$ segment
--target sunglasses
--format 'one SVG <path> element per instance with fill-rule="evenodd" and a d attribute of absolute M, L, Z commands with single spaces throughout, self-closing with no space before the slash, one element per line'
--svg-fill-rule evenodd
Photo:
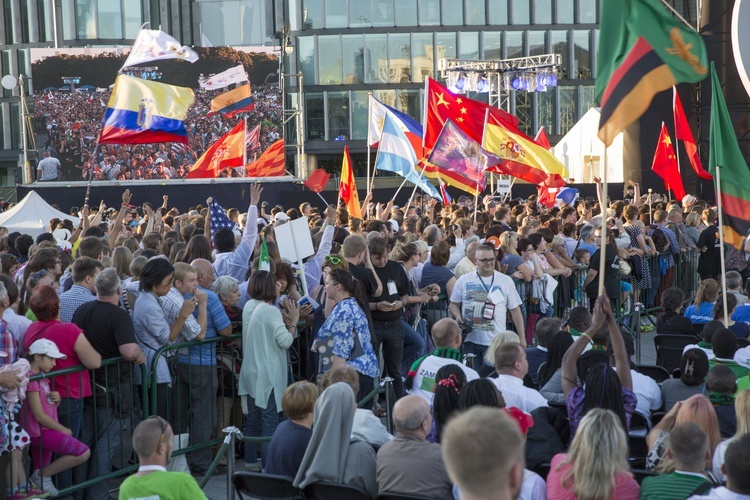
<path fill-rule="evenodd" d="M 155 454 L 160 444 L 164 441 L 165 435 L 168 425 L 167 421 L 161 417 L 157 415 L 152 415 L 145 420 L 155 419 L 159 421 L 161 425 L 161 433 L 160 438 L 154 450 Z"/>
<path fill-rule="evenodd" d="M 334 265 L 338 265 L 341 264 L 342 260 L 340 257 L 333 255 L 329 255 L 324 257 L 324 260 Z"/>

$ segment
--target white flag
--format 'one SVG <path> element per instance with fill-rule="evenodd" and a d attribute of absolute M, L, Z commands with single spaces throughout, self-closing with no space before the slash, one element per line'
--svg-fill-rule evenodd
<path fill-rule="evenodd" d="M 242 64 L 239 65 L 212 76 L 200 84 L 202 89 L 209 90 L 214 90 L 223 88 L 236 83 L 249 82 L 248 77 Z"/>
<path fill-rule="evenodd" d="M 139 33 L 125 63 L 120 71 L 132 66 L 156 60 L 173 59 L 180 59 L 188 61 L 192 63 L 198 60 L 198 54 L 187 46 L 183 46 L 174 38 L 160 30 L 154 30 L 142 29 Z"/>
<path fill-rule="evenodd" d="M 205 34 L 201 33 L 201 39 L 203 48 L 204 47 L 214 47 L 214 46 L 210 41 Z"/>

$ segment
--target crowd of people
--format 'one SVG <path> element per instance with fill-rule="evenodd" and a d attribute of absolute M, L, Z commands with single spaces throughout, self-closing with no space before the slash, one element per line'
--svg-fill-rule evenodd
<path fill-rule="evenodd" d="M 194 162 L 225 133 L 246 118 L 249 130 L 257 125 L 261 125 L 257 144 L 248 144 L 248 162 L 258 156 L 282 135 L 282 105 L 278 85 L 266 84 L 252 87 L 255 109 L 231 118 L 226 118 L 219 114 L 211 114 L 211 100 L 225 90 L 195 90 L 195 104 L 190 107 L 186 123 L 189 139 L 189 144 L 170 143 L 135 145 L 114 145 L 97 147 L 97 142 L 107 104 L 111 93 L 110 89 L 100 89 L 95 92 L 73 91 L 52 91 L 39 93 L 34 96 L 36 142 L 40 147 L 37 180 L 49 181 L 56 180 L 73 181 L 88 180 L 92 175 L 94 180 L 166 179 L 185 178 Z M 221 176 L 242 176 L 242 168 L 223 170 Z"/>
<path fill-rule="evenodd" d="M 371 497 L 387 492 L 426 498 L 499 499 L 576 499 L 750 498 L 750 300 L 746 254 L 727 246 L 727 274 L 721 273 L 715 211 L 709 204 L 690 195 L 679 201 L 640 193 L 640 185 L 631 182 L 622 200 L 579 199 L 572 206 L 544 207 L 531 199 L 458 198 L 451 206 L 419 195 L 408 208 L 364 198 L 361 218 L 351 217 L 343 207 L 274 206 L 268 214 L 260 186 L 251 186 L 249 206 L 225 210 L 234 227 L 211 231 L 211 198 L 182 214 L 168 203 L 136 212 L 126 189 L 120 208 L 102 223 L 102 210 L 70 208 L 81 225 L 55 219 L 38 237 L 0 229 L 0 388 L 0 448 L 8 457 L 7 498 L 36 498 L 112 472 L 117 457 L 138 457 L 140 469 L 120 485 L 120 498 L 198 498 L 203 495 L 190 475 L 167 471 L 178 435 L 188 435 L 190 445 L 211 442 L 228 424 L 242 428 L 245 436 L 267 438 L 258 446 L 244 445 L 244 468 L 248 471 L 286 476 L 294 487 L 313 492 L 325 481 L 355 486 Z M 657 380 L 634 363 L 633 312 L 642 303 L 659 314 L 644 315 L 642 329 L 654 322 L 657 334 L 690 339 L 678 363 Z M 282 260 L 276 228 L 305 216 L 315 252 L 300 265 Z M 186 454 L 192 476 L 204 477 L 215 458 L 216 448 L 203 445 Z M 100 479 L 86 489 L 86 498 L 105 499 L 113 483 Z M 391 377 L 395 406 L 374 390 L 384 376 Z M 605 259 L 604 295 L 598 291 L 600 260 Z M 383 424 L 384 411 L 394 424 L 395 436 Z M 147 410 L 139 401 L 144 389 L 150 394 Z M 628 447 L 640 438 L 648 453 Z M 74 376 L 54 374 L 81 365 Z M 725 310 L 720 282 L 728 288 Z"/>

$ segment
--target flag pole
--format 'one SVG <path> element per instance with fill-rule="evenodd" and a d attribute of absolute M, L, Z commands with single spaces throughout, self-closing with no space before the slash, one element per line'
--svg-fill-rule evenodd
<path fill-rule="evenodd" d="M 372 100 L 373 96 L 372 92 L 368 92 L 368 119 L 367 142 L 367 175 L 368 183 L 367 194 L 371 193 L 372 189 L 372 186 L 369 182 L 371 170 L 371 149 L 370 145 L 371 131 Z"/>
<path fill-rule="evenodd" d="M 474 213 L 473 220 L 475 224 L 476 222 L 478 205 L 479 189 L 479 182 L 477 182 L 476 185 L 475 195 L 474 208 Z"/>
<path fill-rule="evenodd" d="M 718 205 L 718 218 L 720 247 L 720 254 L 721 272 L 722 278 L 721 282 L 722 290 L 722 296 L 724 320 L 724 325 L 728 324 L 727 296 L 726 281 L 724 278 L 726 275 L 726 269 L 724 243 L 723 230 L 723 210 L 722 206 L 720 172 L 721 166 L 717 164 L 716 167 L 716 193 Z"/>
<path fill-rule="evenodd" d="M 394 200 L 395 200 L 400 191 L 403 187 L 407 180 L 406 176 L 392 198 Z"/>
<path fill-rule="evenodd" d="M 607 198 L 608 194 L 607 175 L 607 147 L 605 143 L 602 177 L 602 196 L 601 205 L 602 223 L 601 234 L 600 253 L 599 278 L 598 295 L 602 296 L 605 292 L 606 250 L 608 245 L 607 240 L 607 221 L 608 215 Z"/>
<path fill-rule="evenodd" d="M 246 174 L 247 154 L 247 117 L 244 118 L 243 142 L 244 147 L 243 148 L 243 156 L 242 177 L 244 178 Z"/>
<path fill-rule="evenodd" d="M 330 205 L 327 201 L 327 200 L 324 199 L 320 193 L 316 193 L 325 204 L 325 205 L 327 208 L 329 204 Z"/>
<path fill-rule="evenodd" d="M 406 206 L 406 210 L 403 212 L 406 213 L 411 205 L 417 188 L 423 177 L 424 171 L 426 167 L 423 165 L 422 169 L 413 190 L 408 202 Z"/>
<path fill-rule="evenodd" d="M 513 177 L 509 186 L 508 192 L 505 194 L 503 199 L 502 203 L 506 203 L 510 197 L 512 188 L 517 178 L 515 177 Z"/>

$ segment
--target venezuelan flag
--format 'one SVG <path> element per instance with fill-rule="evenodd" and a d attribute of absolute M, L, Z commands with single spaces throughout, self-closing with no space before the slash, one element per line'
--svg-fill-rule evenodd
<path fill-rule="evenodd" d="M 188 109 L 194 102 L 194 95 L 192 89 L 174 86 L 124 75 L 118 75 L 108 105 L 99 139 L 99 144 L 137 144 L 167 142 L 189 143 L 184 122 Z"/>
<path fill-rule="evenodd" d="M 211 110 L 209 115 L 217 113 L 231 117 L 241 112 L 255 110 L 254 103 L 252 96 L 250 84 L 248 83 L 243 85 L 218 96 L 211 101 Z"/>

